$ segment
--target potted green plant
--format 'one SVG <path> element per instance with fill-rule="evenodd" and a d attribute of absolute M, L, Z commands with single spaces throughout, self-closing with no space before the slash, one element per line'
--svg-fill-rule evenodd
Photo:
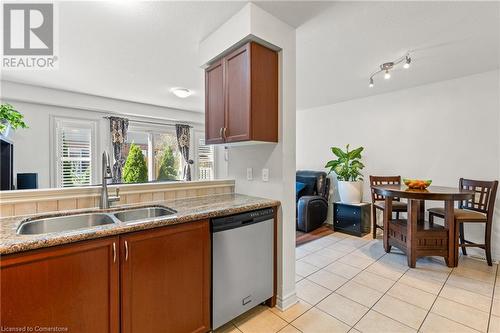
<path fill-rule="evenodd" d="M 330 151 L 338 158 L 328 162 L 325 167 L 330 169 L 329 173 L 334 172 L 337 176 L 339 193 L 341 202 L 346 203 L 360 203 L 362 199 L 362 191 L 363 179 L 360 171 L 364 168 L 364 164 L 361 162 L 363 147 L 359 147 L 353 150 L 349 150 L 349 145 L 347 145 L 345 151 L 337 147 L 332 147 Z"/>
<path fill-rule="evenodd" d="M 14 108 L 12 105 L 6 103 L 0 105 L 0 132 L 4 137 L 8 137 L 11 129 L 24 128 L 28 128 L 24 120 L 24 116 L 16 110 Z"/>

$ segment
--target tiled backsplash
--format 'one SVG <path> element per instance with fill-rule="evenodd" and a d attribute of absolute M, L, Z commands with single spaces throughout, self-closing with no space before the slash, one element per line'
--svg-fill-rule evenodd
<path fill-rule="evenodd" d="M 96 186 L 91 187 L 56 189 L 50 189 L 15 191 L 4 191 L 0 192 L 0 217 L 5 217 L 77 209 L 99 207 L 100 187 Z M 116 187 L 120 188 L 120 201 L 112 205 L 154 202 L 154 201 L 169 200 L 218 194 L 230 193 L 234 192 L 234 181 L 230 180 L 217 180 L 215 181 L 202 181 L 184 182 L 141 184 L 130 184 L 115 186 L 109 185 L 108 190 L 110 195 L 114 195 Z"/>

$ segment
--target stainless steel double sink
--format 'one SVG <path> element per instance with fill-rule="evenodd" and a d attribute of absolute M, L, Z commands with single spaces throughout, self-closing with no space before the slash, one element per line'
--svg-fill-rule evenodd
<path fill-rule="evenodd" d="M 54 232 L 71 231 L 80 229 L 112 224 L 120 222 L 131 224 L 146 222 L 157 217 L 168 216 L 176 213 L 176 211 L 170 208 L 161 206 L 151 206 L 142 208 L 122 210 L 114 212 L 104 213 L 99 212 L 73 215 L 43 218 L 37 218 L 24 221 L 20 224 L 16 232 L 21 235 L 32 235 L 49 233 Z"/>

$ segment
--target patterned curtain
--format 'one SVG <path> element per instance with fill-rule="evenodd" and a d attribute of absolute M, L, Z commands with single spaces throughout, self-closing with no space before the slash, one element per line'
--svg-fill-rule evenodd
<path fill-rule="evenodd" d="M 189 159 L 190 141 L 190 126 L 186 125 L 176 124 L 176 133 L 178 145 L 180 151 L 186 163 L 185 164 L 183 172 L 183 179 L 187 181 L 191 181 L 191 164 L 193 164 L 193 161 Z"/>
<path fill-rule="evenodd" d="M 113 153 L 115 161 L 113 165 L 113 176 L 112 183 L 121 183 L 122 179 L 122 171 L 125 161 L 122 151 L 123 145 L 126 140 L 129 121 L 125 118 L 113 117 L 109 117 L 110 123 L 110 129 L 111 139 L 113 147 Z"/>

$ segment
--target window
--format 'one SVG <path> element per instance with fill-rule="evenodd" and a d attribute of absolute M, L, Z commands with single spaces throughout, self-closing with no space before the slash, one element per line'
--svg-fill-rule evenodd
<path fill-rule="evenodd" d="M 205 139 L 200 138 L 198 141 L 197 155 L 198 157 L 198 180 L 213 180 L 214 178 L 214 145 L 205 145 Z"/>
<path fill-rule="evenodd" d="M 183 160 L 178 148 L 176 135 L 174 127 L 168 126 L 153 126 L 153 129 L 134 124 L 130 126 L 127 135 L 127 139 L 123 148 L 123 155 L 127 161 L 130 149 L 132 144 L 139 146 L 145 160 L 145 164 L 147 167 L 147 177 L 148 181 L 165 181 L 180 180 L 182 176 Z M 124 182 L 135 182 L 132 180 L 124 180 Z"/>
<path fill-rule="evenodd" d="M 95 157 L 95 135 L 96 123 L 92 121 L 56 118 L 55 120 L 56 128 L 55 138 L 56 146 L 56 182 L 57 187 L 71 187 L 87 185 L 91 185 L 94 179 Z"/>

